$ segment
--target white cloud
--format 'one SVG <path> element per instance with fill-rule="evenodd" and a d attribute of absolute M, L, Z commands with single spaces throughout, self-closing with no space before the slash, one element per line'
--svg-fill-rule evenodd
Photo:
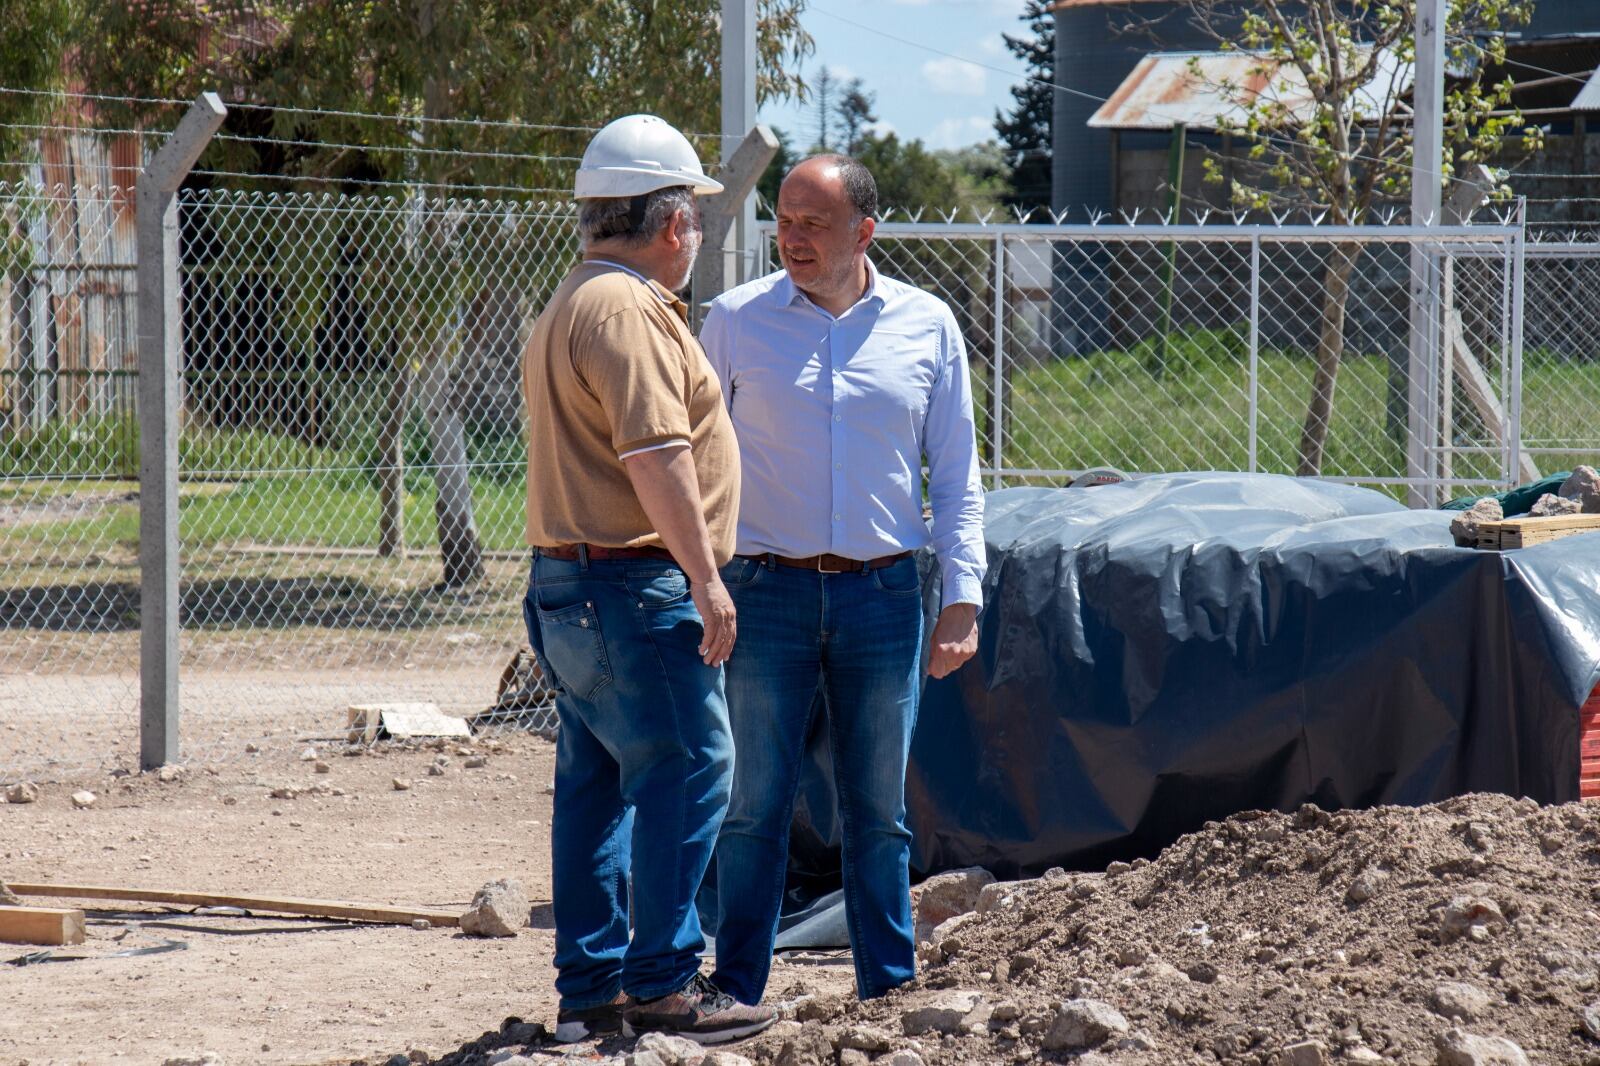
<path fill-rule="evenodd" d="M 881 138 L 896 134 L 898 130 L 893 123 L 883 120 L 879 120 L 868 124 L 863 127 L 864 132 L 871 133 Z"/>
<path fill-rule="evenodd" d="M 970 116 L 961 118 L 947 118 L 935 125 L 926 142 L 930 149 L 956 148 L 991 139 L 995 135 L 992 120 L 981 116 Z"/>
<path fill-rule="evenodd" d="M 1010 57 L 1003 38 L 1000 34 L 982 38 L 978 44 L 978 50 L 986 59 L 996 59 Z"/>
<path fill-rule="evenodd" d="M 983 68 L 969 61 L 947 57 L 941 57 L 924 62 L 921 67 L 922 78 L 933 91 L 952 95 L 982 96 L 986 89 L 986 73 Z"/>

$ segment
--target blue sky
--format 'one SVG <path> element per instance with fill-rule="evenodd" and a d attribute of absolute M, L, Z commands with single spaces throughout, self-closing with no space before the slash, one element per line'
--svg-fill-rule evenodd
<path fill-rule="evenodd" d="M 880 127 L 896 132 L 902 139 L 920 138 L 931 148 L 952 148 L 994 138 L 993 113 L 1012 104 L 1009 90 L 1022 66 L 1004 47 L 1001 33 L 1024 34 L 1023 0 L 809 0 L 801 22 L 815 40 L 815 54 L 806 60 L 801 73 L 812 83 L 822 65 L 845 77 L 861 77 L 867 90 L 875 94 Z M 769 105 L 760 112 L 761 121 L 787 131 L 798 148 L 809 146 L 816 134 L 815 100 L 803 107 Z"/>

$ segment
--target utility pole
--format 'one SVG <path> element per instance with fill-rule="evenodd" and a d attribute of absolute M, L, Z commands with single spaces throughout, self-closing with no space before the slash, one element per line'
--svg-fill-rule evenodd
<path fill-rule="evenodd" d="M 721 162 L 727 165 L 756 124 L 758 56 L 757 49 L 757 17 L 755 0 L 721 0 Z M 755 204 L 753 195 L 746 195 L 737 207 L 724 249 L 727 268 L 724 276 L 730 288 L 754 277 L 755 250 Z M 696 293 L 701 300 L 714 298 L 720 292 Z"/>
<path fill-rule="evenodd" d="M 1438 256 L 1422 242 L 1413 242 L 1410 257 L 1410 337 L 1407 398 L 1407 477 L 1414 479 L 1433 477 L 1438 469 L 1436 448 L 1438 434 L 1436 382 L 1440 351 Z M 1444 35 L 1448 0 L 1416 0 L 1412 208 L 1412 225 L 1431 227 L 1441 223 L 1443 172 Z M 1439 503 L 1434 486 L 1411 485 L 1407 502 L 1414 507 L 1434 507 Z"/>

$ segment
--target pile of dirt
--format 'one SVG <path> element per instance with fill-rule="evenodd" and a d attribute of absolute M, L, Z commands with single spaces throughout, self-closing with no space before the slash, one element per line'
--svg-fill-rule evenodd
<path fill-rule="evenodd" d="M 1293 815 L 1246 812 L 1182 838 L 1152 862 L 1114 863 L 1103 875 L 1052 873 L 1043 879 L 990 886 L 979 911 L 943 923 L 926 946 L 919 980 L 883 999 L 863 1004 L 838 996 L 802 1003 L 796 1018 L 736 1050 L 756 1061 L 794 1066 L 882 1061 L 935 1064 L 1058 1061 L 1142 1064 L 1204 1062 L 1298 1066 L 1342 1062 L 1429 1064 L 1600 1063 L 1600 882 L 1600 803 L 1542 807 L 1531 800 L 1475 794 L 1432 806 L 1329 813 L 1308 804 Z"/>

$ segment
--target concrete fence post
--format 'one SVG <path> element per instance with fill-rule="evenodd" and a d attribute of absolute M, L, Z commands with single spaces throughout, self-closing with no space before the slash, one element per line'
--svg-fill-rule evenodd
<path fill-rule="evenodd" d="M 772 131 L 763 125 L 755 125 L 731 155 L 717 176 L 725 191 L 702 199 L 703 252 L 696 261 L 692 289 L 696 305 L 695 320 L 696 327 L 703 313 L 703 306 L 729 288 L 728 258 L 717 253 L 745 210 L 746 204 L 769 163 L 778 151 L 779 143 Z M 731 281 L 737 285 L 737 272 Z"/>
<path fill-rule="evenodd" d="M 227 110 L 216 93 L 203 93 L 138 176 L 136 264 L 138 331 L 137 355 L 140 442 L 139 517 L 141 585 L 140 615 L 141 637 L 141 769 L 150 770 L 177 759 L 179 751 L 178 639 L 179 635 L 178 451 L 182 340 L 180 297 L 177 190 L 225 117 Z"/>

